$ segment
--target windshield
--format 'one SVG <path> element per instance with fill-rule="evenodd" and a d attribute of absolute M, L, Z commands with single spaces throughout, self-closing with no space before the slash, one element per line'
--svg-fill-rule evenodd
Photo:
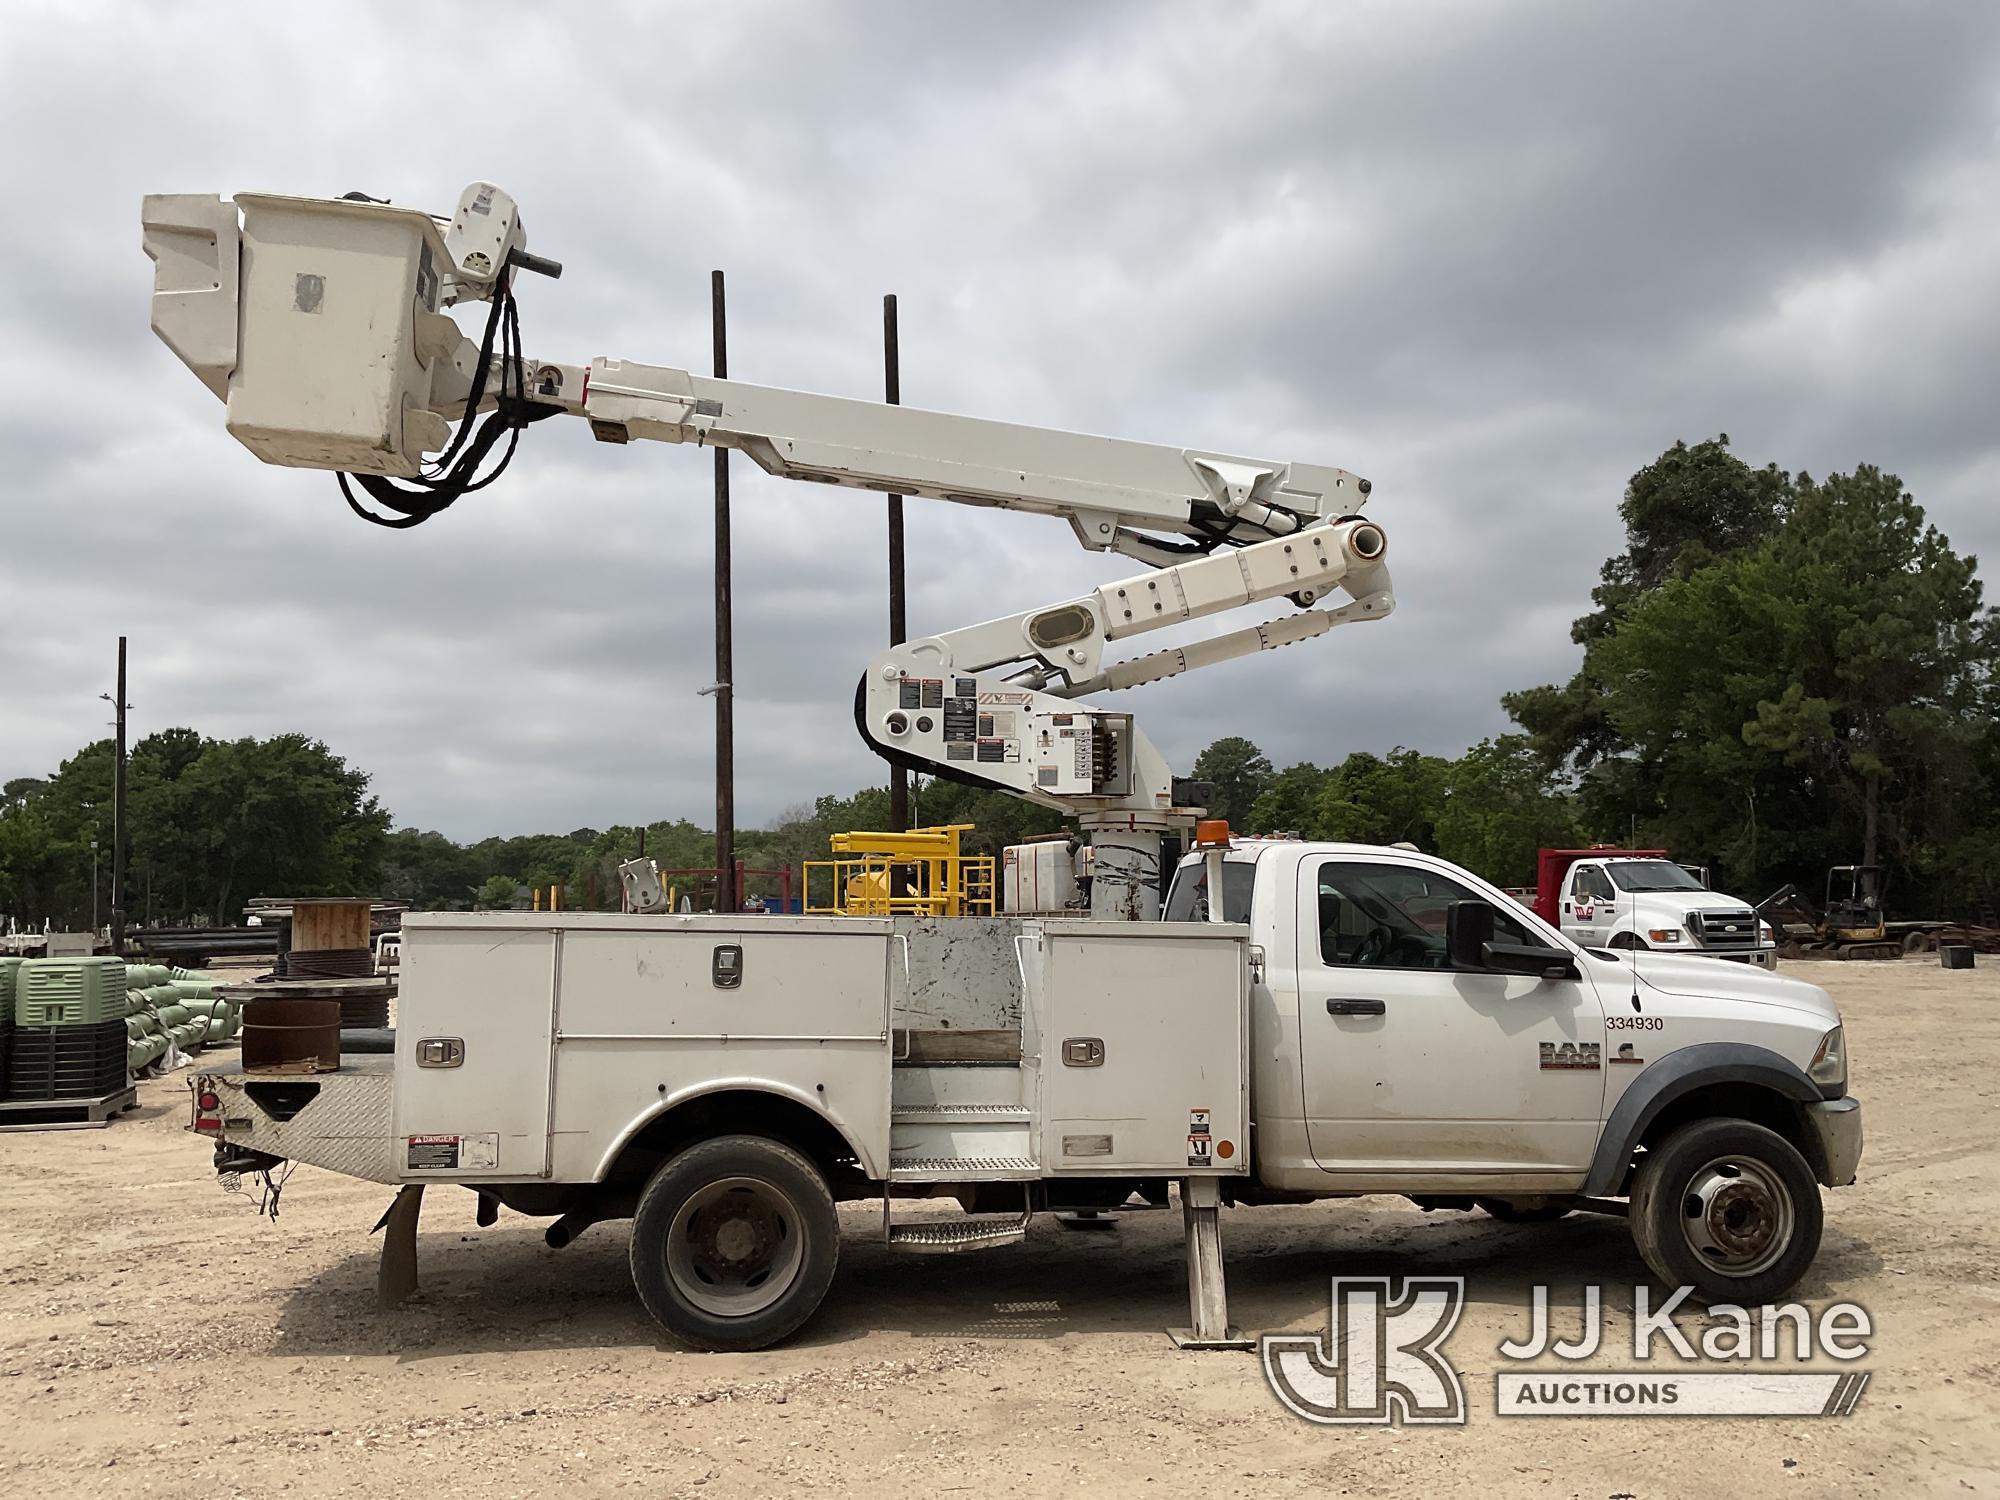
<path fill-rule="evenodd" d="M 1605 868 L 1619 888 L 1628 892 L 1703 891 L 1704 887 L 1682 867 L 1667 860 L 1632 860 L 1606 863 Z"/>
<path fill-rule="evenodd" d="M 1205 921 L 1209 918 L 1206 862 L 1183 863 L 1178 869 L 1165 908 L 1164 919 L 1170 921 Z M 1248 923 L 1255 872 L 1255 863 L 1244 861 L 1226 861 L 1223 874 L 1224 920 L 1233 923 Z"/>

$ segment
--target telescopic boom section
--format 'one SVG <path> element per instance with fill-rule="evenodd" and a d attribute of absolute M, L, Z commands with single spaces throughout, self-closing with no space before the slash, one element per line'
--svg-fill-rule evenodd
<path fill-rule="evenodd" d="M 144 200 L 145 249 L 155 262 L 154 330 L 227 406 L 227 429 L 267 463 L 336 471 L 355 511 L 389 526 L 417 525 L 498 476 L 526 425 L 553 415 L 582 415 L 600 441 L 648 440 L 730 446 L 778 477 L 1052 516 L 1067 521 L 1083 547 L 1133 556 L 1152 569 L 1074 599 L 891 647 L 870 665 L 855 699 L 862 736 L 888 758 L 930 773 L 995 786 L 1075 815 L 1094 834 L 1094 895 L 1116 893 L 1116 916 L 1155 915 L 1159 834 L 1190 823 L 1201 808 L 1127 716 L 1077 704 L 1079 695 L 1144 684 L 1388 614 L 1394 605 L 1382 528 L 1358 518 L 1371 485 L 1342 469 L 1102 437 L 702 377 L 682 369 L 601 358 L 586 366 L 540 361 L 521 350 L 513 280 L 521 269 L 556 275 L 561 266 L 530 254 L 514 200 L 492 184 L 472 184 L 449 221 L 371 200 L 162 194 Z M 1108 643 L 1283 597 L 1301 612 L 1107 665 Z M 483 336 L 470 339 L 445 309 L 487 302 Z"/>
<path fill-rule="evenodd" d="M 599 437 L 616 443 L 638 438 L 721 444 L 737 448 L 771 475 L 1056 516 L 1069 522 L 1083 545 L 1096 551 L 1144 547 L 1143 532 L 1165 532 L 1211 544 L 1289 535 L 1316 521 L 1353 513 L 1366 503 L 1369 485 L 1345 470 L 1281 463 L 706 378 L 671 368 L 600 359 L 587 370 L 587 386 L 569 408 L 584 413 Z"/>

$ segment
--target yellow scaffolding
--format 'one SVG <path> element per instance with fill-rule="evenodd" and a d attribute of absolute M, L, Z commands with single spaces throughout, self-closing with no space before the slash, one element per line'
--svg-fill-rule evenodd
<path fill-rule="evenodd" d="M 806 913 L 869 916 L 904 915 L 951 916 L 996 914 L 995 860 L 989 855 L 963 855 L 960 837 L 974 828 L 973 824 L 953 824 L 913 830 L 906 833 L 850 832 L 830 836 L 832 859 L 804 862 L 803 908 Z"/>

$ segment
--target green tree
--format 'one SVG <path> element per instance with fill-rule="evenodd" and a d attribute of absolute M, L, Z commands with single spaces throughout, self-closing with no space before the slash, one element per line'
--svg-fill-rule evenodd
<path fill-rule="evenodd" d="M 1519 887 L 1533 884 L 1539 848 L 1572 846 L 1578 837 L 1568 800 L 1553 790 L 1539 755 L 1525 736 L 1509 735 L 1483 741 L 1445 769 L 1442 805 L 1436 819 L 1437 853 L 1505 887 Z"/>
<path fill-rule="evenodd" d="M 1942 810 L 1967 802 L 1978 739 L 1991 734 L 1989 703 L 1997 638 L 1971 558 L 1956 554 L 1895 476 L 1864 466 L 1816 485 L 1802 477 L 1790 518 L 1773 538 L 1669 582 L 1632 611 L 1602 651 L 1612 716 L 1637 757 L 1656 773 L 1663 825 L 1754 869 L 1893 857 L 1909 864 Z M 1941 795 L 1940 778 L 1953 782 L 1960 795 Z"/>
<path fill-rule="evenodd" d="M 299 734 L 224 742 L 206 741 L 191 729 L 170 729 L 139 740 L 128 764 L 129 908 L 143 910 L 143 892 L 150 883 L 156 917 L 235 922 L 245 898 L 259 893 L 308 895 L 374 891 L 378 878 L 388 816 L 367 793 L 367 778 L 317 742 Z M 113 747 L 107 739 L 85 747 L 61 765 L 36 793 L 0 801 L 0 904 L 27 924 L 82 925 L 92 907 L 91 840 L 99 842 L 100 915 L 108 908 L 112 826 Z"/>
<path fill-rule="evenodd" d="M 316 740 L 289 733 L 261 741 L 253 738 L 209 743 L 181 779 L 188 789 L 188 812 L 206 842 L 204 893 L 215 921 L 223 925 L 239 918 L 242 902 L 256 894 L 323 895 L 369 893 L 379 879 L 389 816 L 366 791 L 368 778 Z"/>
<path fill-rule="evenodd" d="M 390 832 L 384 843 L 380 893 L 388 899 L 405 902 L 418 909 L 462 909 L 471 901 L 479 881 L 474 879 L 472 858 L 466 850 L 438 832 L 403 828 Z"/>
<path fill-rule="evenodd" d="M 1572 623 L 1572 639 L 1586 650 L 1580 667 L 1566 686 L 1544 685 L 1504 695 L 1503 704 L 1552 772 L 1573 772 L 1584 780 L 1584 802 L 1609 821 L 1633 790 L 1614 766 L 1603 777 L 1594 774 L 1603 763 L 1630 750 L 1608 710 L 1606 696 L 1611 687 L 1601 649 L 1632 610 L 1674 575 L 1687 573 L 1773 534 L 1793 504 L 1793 478 L 1772 465 L 1755 470 L 1729 452 L 1727 434 L 1692 446 L 1680 441 L 1631 476 L 1619 506 L 1627 537 L 1626 550 L 1606 561 L 1592 599 L 1596 609 Z"/>
<path fill-rule="evenodd" d="M 1252 805 L 1247 831 L 1255 833 L 1290 833 L 1304 836 L 1316 825 L 1320 798 L 1328 786 L 1332 772 L 1311 763 L 1301 762 L 1276 773 Z"/>
<path fill-rule="evenodd" d="M 44 778 L 28 777 L 10 779 L 0 786 L 0 808 L 9 808 L 23 805 L 39 797 L 47 790 L 49 783 Z"/>
<path fill-rule="evenodd" d="M 1605 583 L 1625 583 L 1642 593 L 1659 587 L 1677 571 L 1686 571 L 1772 536 L 1787 514 L 1794 498 L 1792 478 L 1772 464 L 1755 471 L 1728 451 L 1727 433 L 1692 446 L 1680 441 L 1631 477 L 1619 508 L 1629 536 L 1627 554 L 1607 564 Z"/>
<path fill-rule="evenodd" d="M 1208 809 L 1211 816 L 1226 819 L 1233 829 L 1248 829 L 1253 807 L 1276 775 L 1268 758 L 1247 737 L 1229 736 L 1214 741 L 1201 752 L 1194 763 L 1194 778 L 1212 785 Z"/>
<path fill-rule="evenodd" d="M 1385 757 L 1355 751 L 1330 773 L 1316 800 L 1311 820 L 1303 831 L 1313 838 L 1385 845 L 1408 842 L 1430 852 L 1437 848 L 1436 820 L 1442 807 L 1450 769 L 1448 761 L 1398 746 Z"/>
<path fill-rule="evenodd" d="M 476 892 L 475 905 L 479 910 L 506 910 L 511 909 L 519 882 L 508 876 L 496 874 L 483 881 Z"/>

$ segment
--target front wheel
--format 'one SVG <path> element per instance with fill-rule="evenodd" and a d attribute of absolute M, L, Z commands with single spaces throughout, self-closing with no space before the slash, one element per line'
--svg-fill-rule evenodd
<path fill-rule="evenodd" d="M 646 1310 L 668 1333 L 697 1348 L 714 1351 L 749 1351 L 774 1345 L 802 1327 L 822 1302 L 838 1263 L 839 1225 L 826 1181 L 811 1161 L 790 1147 L 760 1136 L 732 1135 L 698 1142 L 663 1164 L 644 1188 L 633 1220 L 629 1256 L 633 1280 Z"/>
<path fill-rule="evenodd" d="M 1775 1131 L 1746 1121 L 1726 1118 L 1696 1121 L 1678 1128 L 1647 1153 L 1632 1186 L 1630 1223 L 1635 1245 L 1651 1272 L 1667 1286 L 1691 1286 L 1707 1301 L 1756 1306 L 1785 1294 L 1798 1282 L 1818 1252 L 1824 1223 L 1817 1182 L 1801 1154 Z"/>

